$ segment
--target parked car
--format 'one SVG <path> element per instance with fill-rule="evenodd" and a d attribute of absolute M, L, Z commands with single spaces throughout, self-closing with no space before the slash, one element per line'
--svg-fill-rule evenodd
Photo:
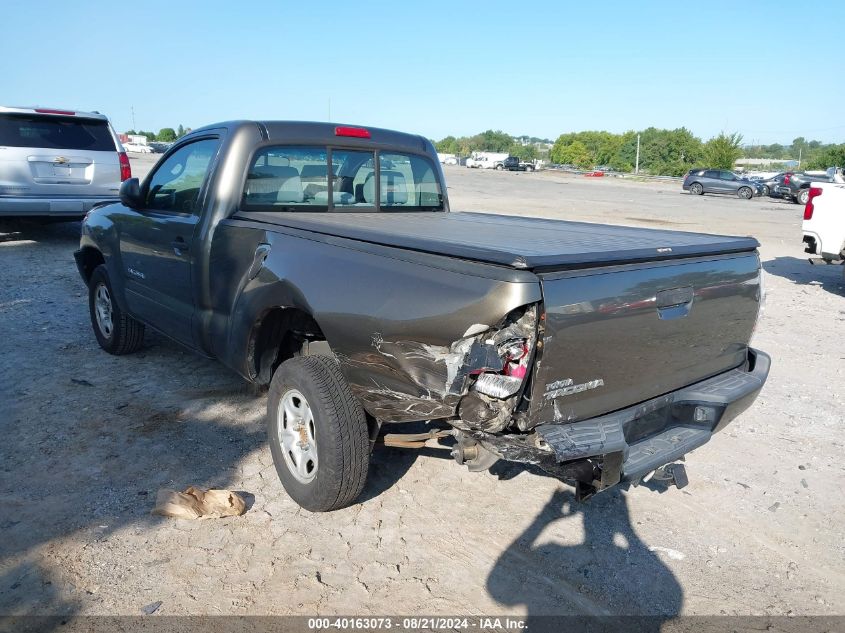
<path fill-rule="evenodd" d="M 423 137 L 386 130 L 315 123 L 240 121 L 211 125 L 182 137 L 144 179 L 124 182 L 120 202 L 95 208 L 84 221 L 76 262 L 87 287 L 92 327 L 98 344 L 110 354 L 126 354 L 141 348 L 146 325 L 223 364 L 253 383 L 269 385 L 267 424 L 270 447 L 278 475 L 290 496 L 305 509 L 324 512 L 352 503 L 364 487 L 371 447 L 383 427 L 426 420 L 429 432 L 383 435 L 384 444 L 417 448 L 433 438 L 451 438 L 455 460 L 471 470 L 484 470 L 500 459 L 534 464 L 575 483 L 581 499 L 624 481 L 637 481 L 658 469 L 683 482 L 682 470 L 663 468 L 704 443 L 752 403 L 767 378 L 770 357 L 748 346 L 761 303 L 760 263 L 755 239 L 488 214 L 451 212 L 442 171 L 431 143 Z"/>
<path fill-rule="evenodd" d="M 0 106 L 0 217 L 80 217 L 102 200 L 117 200 L 120 183 L 132 175 L 129 161 L 106 116 L 95 112 L 81 112 L 61 109 L 6 107 Z"/>
<path fill-rule="evenodd" d="M 126 151 L 131 153 L 135 153 L 150 154 L 155 152 L 152 146 L 139 143 L 124 143 L 123 146 Z"/>
<path fill-rule="evenodd" d="M 762 185 L 741 177 L 728 170 L 710 169 L 694 169 L 688 171 L 681 187 L 692 194 L 699 195 L 706 193 L 732 194 L 744 199 L 750 199 L 762 193 Z"/>
<path fill-rule="evenodd" d="M 782 172 L 768 178 L 762 178 L 758 181 L 761 186 L 761 196 L 779 197 L 782 195 L 777 192 L 777 187 L 781 185 L 784 179 L 793 172 Z"/>
<path fill-rule="evenodd" d="M 458 158 L 454 156 L 450 156 L 445 159 L 444 162 L 445 165 L 450 165 L 454 166 L 459 164 L 459 160 Z"/>
<path fill-rule="evenodd" d="M 531 163 L 521 162 L 519 158 L 514 156 L 508 156 L 497 165 L 496 169 L 510 171 L 525 171 L 529 172 L 534 171 L 534 165 Z"/>
<path fill-rule="evenodd" d="M 169 142 L 162 142 L 156 141 L 154 142 L 150 142 L 149 145 L 153 153 L 165 153 L 173 143 Z"/>

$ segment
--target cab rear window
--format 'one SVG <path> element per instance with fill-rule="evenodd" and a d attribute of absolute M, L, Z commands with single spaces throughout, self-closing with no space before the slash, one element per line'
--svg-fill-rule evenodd
<path fill-rule="evenodd" d="M 8 113 L 0 115 L 0 146 L 70 150 L 117 151 L 107 121 L 77 117 L 47 116 Z"/>
<path fill-rule="evenodd" d="M 250 165 L 242 199 L 242 209 L 249 211 L 373 211 L 443 210 L 441 186 L 433 165 L 426 157 L 400 152 L 301 146 L 272 146 L 258 150 Z"/>

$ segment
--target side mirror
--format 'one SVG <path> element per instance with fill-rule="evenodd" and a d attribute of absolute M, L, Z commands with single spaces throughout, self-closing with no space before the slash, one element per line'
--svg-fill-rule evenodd
<path fill-rule="evenodd" d="M 132 208 L 140 208 L 143 202 L 142 200 L 139 179 L 133 177 L 122 182 L 119 192 L 119 196 L 122 203 L 126 206 Z"/>

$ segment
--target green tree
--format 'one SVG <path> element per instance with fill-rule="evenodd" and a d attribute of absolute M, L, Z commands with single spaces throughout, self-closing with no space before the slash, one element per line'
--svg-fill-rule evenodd
<path fill-rule="evenodd" d="M 157 136 L 157 140 L 164 142 L 172 142 L 177 140 L 177 136 L 176 131 L 172 128 L 167 127 L 160 130 Z"/>
<path fill-rule="evenodd" d="M 532 144 L 523 145 L 522 143 L 514 141 L 506 150 L 511 156 L 515 156 L 524 161 L 529 161 L 537 158 L 537 152 L 536 147 Z"/>
<path fill-rule="evenodd" d="M 180 138 L 186 134 L 185 129 L 181 123 L 178 125 L 177 132 L 177 138 Z"/>
<path fill-rule="evenodd" d="M 810 161 L 806 164 L 806 168 L 812 170 L 822 170 L 831 167 L 845 167 L 845 143 L 837 145 L 827 145 Z"/>
<path fill-rule="evenodd" d="M 564 164 L 570 164 L 583 169 L 592 167 L 594 162 L 593 157 L 585 144 L 579 140 L 575 140 L 570 143 L 558 148 L 553 161 Z"/>
<path fill-rule="evenodd" d="M 733 169 L 737 159 L 741 157 L 742 153 L 741 145 L 742 143 L 742 136 L 737 133 L 728 134 L 721 132 L 718 136 L 711 138 L 705 145 L 704 150 L 704 154 L 708 167 L 724 169 Z"/>

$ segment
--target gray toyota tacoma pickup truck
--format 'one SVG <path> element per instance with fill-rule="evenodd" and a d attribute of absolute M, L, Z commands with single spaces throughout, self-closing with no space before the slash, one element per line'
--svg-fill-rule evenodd
<path fill-rule="evenodd" d="M 486 214 L 450 212 L 444 179 L 432 144 L 423 137 L 385 130 L 318 123 L 237 121 L 204 127 L 177 141 L 145 179 L 123 182 L 119 203 L 103 204 L 86 215 L 76 262 L 89 291 L 90 314 L 97 341 L 110 354 L 126 354 L 140 348 L 147 325 L 205 356 L 215 358 L 254 384 L 268 385 L 268 437 L 278 474 L 289 495 L 305 509 L 324 512 L 352 503 L 364 487 L 372 444 L 381 436 L 388 445 L 419 446 L 428 438 L 444 438 L 457 461 L 473 470 L 487 469 L 498 459 L 533 464 L 575 485 L 581 499 L 619 483 L 672 474 L 671 465 L 719 431 L 752 403 L 768 376 L 770 357 L 748 346 L 761 304 L 760 264 L 754 239 Z M 385 424 L 429 422 L 429 433 L 380 435 Z"/>

